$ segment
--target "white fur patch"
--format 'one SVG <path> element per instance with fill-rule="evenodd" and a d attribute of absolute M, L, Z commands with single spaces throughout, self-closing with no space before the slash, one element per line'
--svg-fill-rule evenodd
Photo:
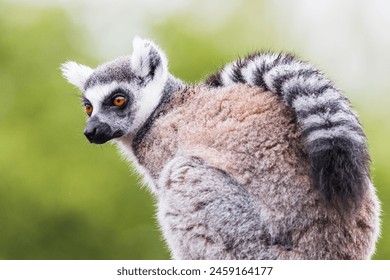
<path fill-rule="evenodd" d="M 67 79 L 69 83 L 70 83 L 77 87 L 82 91 L 84 91 L 84 86 L 86 81 L 90 76 L 93 72 L 93 69 L 87 66 L 79 64 L 75 62 L 71 61 L 70 61 L 63 64 L 62 63 L 61 69 L 63 77 Z"/>
<path fill-rule="evenodd" d="M 311 142 L 320 139 L 340 138 L 341 137 L 348 138 L 356 142 L 360 143 L 364 143 L 365 139 L 359 134 L 356 131 L 349 128 L 345 126 L 339 126 L 328 129 L 317 130 L 310 133 L 306 140 L 306 141 Z"/>
<path fill-rule="evenodd" d="M 278 58 L 279 54 L 273 53 L 269 54 L 264 54 L 260 56 L 256 57 L 255 61 L 258 66 L 259 64 L 259 66 L 264 64 L 267 65 L 271 64 Z"/>
<path fill-rule="evenodd" d="M 281 90 L 283 96 L 289 95 L 287 93 L 291 91 L 291 87 L 292 88 L 299 86 L 315 93 L 316 90 L 321 88 L 321 87 L 329 85 L 329 81 L 321 76 L 315 75 L 311 75 L 310 77 L 306 77 L 298 76 L 292 78 L 286 82 L 283 86 Z M 323 95 L 322 93 L 318 98 L 322 97 Z M 333 90 L 333 92 L 337 92 Z M 340 96 L 339 92 L 338 95 Z"/>
<path fill-rule="evenodd" d="M 84 94 L 85 98 L 89 100 L 91 103 L 93 107 L 93 111 L 91 116 L 92 116 L 96 115 L 99 111 L 101 104 L 106 97 L 119 87 L 126 87 L 126 84 L 114 81 L 109 84 L 102 85 L 98 84 L 92 87 L 93 88 L 88 88 Z"/>
<path fill-rule="evenodd" d="M 140 128 L 146 121 L 148 117 L 152 114 L 154 110 L 160 102 L 165 85 L 167 81 L 167 72 L 159 74 L 154 76 L 156 77 L 150 82 L 144 88 L 140 89 L 139 95 L 136 102 L 138 108 L 136 109 L 133 123 L 135 129 Z"/>
<path fill-rule="evenodd" d="M 307 64 L 304 64 L 297 61 L 295 61 L 288 64 L 286 64 L 278 65 L 274 67 L 264 75 L 263 79 L 267 86 L 271 91 L 276 92 L 276 88 L 274 86 L 274 80 L 279 77 L 290 73 L 298 73 L 299 70 L 305 70 L 314 69 L 311 65 Z"/>
<path fill-rule="evenodd" d="M 327 122 L 334 123 L 338 122 L 343 121 L 349 122 L 352 125 L 356 126 L 360 126 L 355 116 L 350 114 L 348 114 L 342 111 L 341 111 L 337 113 L 329 116 L 329 113 L 315 114 L 309 116 L 302 121 L 301 122 L 302 125 L 305 129 L 314 126 L 322 125 L 326 123 Z"/>
<path fill-rule="evenodd" d="M 133 46 L 134 50 L 131 58 L 133 71 L 142 77 L 149 74 L 150 51 L 153 49 L 157 52 L 161 63 L 155 70 L 152 80 L 147 83 L 145 87 L 140 89 L 139 95 L 136 99 L 136 107 L 134 119 L 134 128 L 137 129 L 141 127 L 152 113 L 159 103 L 166 83 L 168 78 L 168 63 L 164 52 L 155 44 L 151 41 L 135 37 L 133 41 Z"/>
<path fill-rule="evenodd" d="M 254 85 L 254 81 L 253 77 L 254 75 L 254 71 L 256 71 L 257 66 L 254 61 L 250 61 L 245 67 L 241 69 L 241 72 L 245 81 L 250 85 Z"/>
<path fill-rule="evenodd" d="M 319 96 L 314 95 L 302 96 L 298 96 L 293 100 L 292 104 L 292 108 L 297 112 L 307 111 L 308 110 L 316 106 L 320 106 L 324 105 L 328 102 L 331 101 L 335 101 L 340 102 L 345 109 L 349 110 L 348 106 L 345 102 L 340 99 L 341 96 L 340 93 L 332 89 L 329 89 L 325 91 Z M 288 84 L 284 86 L 282 90 L 283 92 L 288 91 L 288 86 L 292 86 Z"/>
<path fill-rule="evenodd" d="M 221 76 L 222 84 L 225 86 L 233 85 L 234 83 L 232 79 L 231 78 L 232 70 L 234 66 L 234 63 L 232 63 L 224 67 L 223 72 L 222 70 Z"/>
<path fill-rule="evenodd" d="M 135 37 L 133 40 L 133 51 L 131 61 L 131 65 L 134 72 L 139 76 L 144 77 L 148 75 L 149 71 L 150 52 L 153 48 L 157 52 L 161 61 L 161 65 L 157 68 L 162 68 L 166 73 L 168 66 L 168 62 L 164 52 L 153 42 L 151 40 L 143 39 L 139 37 Z"/>

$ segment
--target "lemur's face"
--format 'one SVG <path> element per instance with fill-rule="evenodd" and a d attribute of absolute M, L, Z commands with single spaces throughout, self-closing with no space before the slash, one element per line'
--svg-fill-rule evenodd
<path fill-rule="evenodd" d="M 139 106 L 139 101 L 143 99 L 139 96 L 142 91 L 142 82 L 138 76 L 132 71 L 131 62 L 131 57 L 124 57 L 102 65 L 92 72 L 84 84 L 83 103 L 88 119 L 84 134 L 91 143 L 100 144 L 104 143 L 114 138 L 129 134 L 134 125 L 133 123 Z"/>
<path fill-rule="evenodd" d="M 84 134 L 91 143 L 100 144 L 104 143 L 114 138 L 120 137 L 129 133 L 133 125 L 135 114 L 137 110 L 138 100 L 137 95 L 140 91 L 136 84 L 130 83 L 113 81 L 103 85 L 100 81 L 95 85 L 87 88 L 84 93 L 83 98 L 83 103 L 88 119 Z M 95 74 L 90 78 L 94 78 Z"/>
<path fill-rule="evenodd" d="M 69 82 L 77 86 L 83 93 L 83 103 L 88 118 L 84 134 L 91 143 L 102 144 L 115 138 L 119 138 L 126 135 L 132 135 L 142 126 L 159 102 L 168 76 L 166 58 L 162 51 L 153 43 L 147 40 L 137 38 L 133 40 L 134 50 L 132 56 L 122 57 L 102 65 L 95 69 L 72 62 L 65 63 L 62 68 L 63 74 Z"/>

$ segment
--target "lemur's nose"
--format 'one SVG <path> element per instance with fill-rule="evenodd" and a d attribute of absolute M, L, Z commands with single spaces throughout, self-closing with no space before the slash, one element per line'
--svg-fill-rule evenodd
<path fill-rule="evenodd" d="M 92 117 L 88 122 L 84 131 L 84 134 L 89 141 L 89 142 L 97 144 L 102 144 L 116 137 L 108 124 L 101 122 L 97 119 Z"/>
<path fill-rule="evenodd" d="M 95 137 L 97 129 L 95 128 L 97 127 L 89 128 L 88 127 L 84 130 L 84 134 L 89 141 L 89 142 L 93 142 L 94 137 Z"/>

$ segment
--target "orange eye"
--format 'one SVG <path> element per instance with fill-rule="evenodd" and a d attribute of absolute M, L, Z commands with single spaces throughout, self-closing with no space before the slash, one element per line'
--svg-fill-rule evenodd
<path fill-rule="evenodd" d="M 126 98 L 122 96 L 118 96 L 114 98 L 113 103 L 114 106 L 118 106 L 118 107 L 123 105 L 125 103 L 126 99 Z"/>
<path fill-rule="evenodd" d="M 93 108 L 91 105 L 87 104 L 85 106 L 85 110 L 88 115 L 90 116 L 92 114 Z"/>

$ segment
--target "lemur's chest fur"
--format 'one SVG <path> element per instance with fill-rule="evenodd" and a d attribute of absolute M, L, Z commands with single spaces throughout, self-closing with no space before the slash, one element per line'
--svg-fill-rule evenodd
<path fill-rule="evenodd" d="M 257 88 L 244 85 L 237 85 L 226 88 L 214 89 L 198 87 L 188 89 L 173 96 L 170 102 L 162 106 L 160 113 L 156 114 L 153 124 L 138 145 L 134 146 L 134 152 L 140 164 L 144 166 L 154 180 L 158 180 L 159 175 L 166 163 L 176 154 L 196 156 L 202 158 L 212 166 L 225 171 L 241 184 L 247 187 L 263 202 L 267 204 L 273 200 L 263 199 L 269 197 L 286 197 L 286 205 L 292 204 L 285 192 L 300 192 L 304 195 L 311 191 L 308 176 L 308 167 L 302 159 L 306 156 L 303 151 L 299 132 L 291 112 L 275 94 Z"/>

